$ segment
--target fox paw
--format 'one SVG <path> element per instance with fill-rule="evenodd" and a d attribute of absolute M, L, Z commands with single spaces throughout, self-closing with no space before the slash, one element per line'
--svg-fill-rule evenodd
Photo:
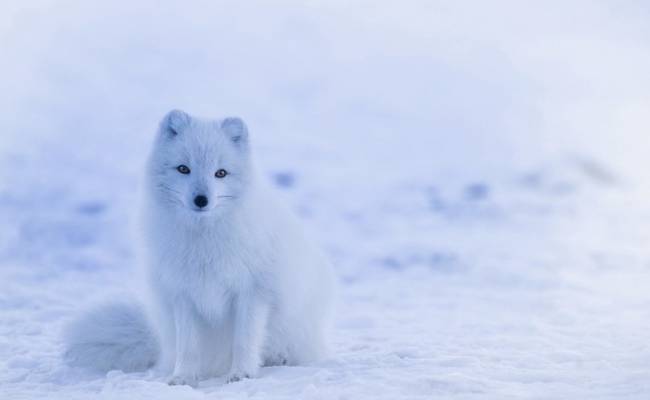
<path fill-rule="evenodd" d="M 269 357 L 268 356 L 264 363 L 264 366 L 285 366 L 289 364 L 288 360 L 288 356 L 283 353 L 279 353 Z"/>
<path fill-rule="evenodd" d="M 241 372 L 237 372 L 235 373 L 231 373 L 227 376 L 226 381 L 226 383 L 231 383 L 240 381 L 244 379 L 249 379 L 251 376 L 249 374 Z"/>
<path fill-rule="evenodd" d="M 194 388 L 198 386 L 198 378 L 194 377 L 185 376 L 173 375 L 168 382 L 168 385 L 173 386 L 177 386 L 186 385 Z"/>

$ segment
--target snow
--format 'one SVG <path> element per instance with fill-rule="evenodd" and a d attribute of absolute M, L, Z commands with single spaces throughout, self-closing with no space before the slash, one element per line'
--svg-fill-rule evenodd
<path fill-rule="evenodd" d="M 371 2 L 185 2 L 62 2 L 38 1 L 3 4 L 0 16 L 0 107 L 0 303 L 0 399 L 172 398 L 357 399 L 437 398 L 444 399 L 647 399 L 650 392 L 650 272 L 648 179 L 650 80 L 649 6 L 642 1 L 450 2 L 445 1 Z M 114 370 L 104 376 L 68 367 L 61 361 L 61 328 L 91 303 L 129 298 L 139 270 L 136 220 L 142 166 L 158 119 L 172 107 L 205 116 L 241 115 L 249 124 L 258 164 L 332 257 L 340 277 L 341 290 L 330 358 L 312 366 L 264 368 L 260 378 L 225 385 L 221 379 L 202 382 L 199 388 L 170 387 L 151 372 L 126 374 Z"/>

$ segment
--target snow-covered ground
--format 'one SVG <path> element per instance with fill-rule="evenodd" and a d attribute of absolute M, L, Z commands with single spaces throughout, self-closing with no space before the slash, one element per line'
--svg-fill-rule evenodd
<path fill-rule="evenodd" d="M 298 399 L 649 399 L 650 393 L 650 197 L 647 190 L 650 116 L 650 8 L 644 1 L 521 1 L 298 2 L 144 2 L 18 1 L 0 5 L 0 270 L 0 399 L 134 399 L 275 398 Z M 126 297 L 138 281 L 136 213 L 142 168 L 158 119 L 172 107 L 205 116 L 241 115 L 249 124 L 258 164 L 333 258 L 342 283 L 331 358 L 312 366 L 265 368 L 260 378 L 226 385 L 218 379 L 201 383 L 200 388 L 170 387 L 151 373 L 97 375 L 66 366 L 61 359 L 61 328 L 90 303 Z"/>

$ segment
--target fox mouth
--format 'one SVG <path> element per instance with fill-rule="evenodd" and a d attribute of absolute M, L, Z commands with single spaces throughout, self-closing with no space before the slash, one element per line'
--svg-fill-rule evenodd
<path fill-rule="evenodd" d="M 205 207 L 199 207 L 192 204 L 187 206 L 192 213 L 203 215 L 208 214 L 216 208 L 218 208 L 222 205 L 218 204 L 211 203 L 211 204 Z M 238 197 L 234 195 L 220 195 L 216 197 L 219 199 L 232 200 Z"/>
<path fill-rule="evenodd" d="M 203 208 L 195 207 L 188 207 L 188 210 L 191 214 L 196 215 L 206 215 L 210 213 L 211 210 L 212 212 L 213 207 L 201 207 Z"/>

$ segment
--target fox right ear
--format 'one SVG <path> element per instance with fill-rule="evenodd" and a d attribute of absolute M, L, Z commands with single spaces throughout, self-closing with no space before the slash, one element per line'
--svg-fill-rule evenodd
<path fill-rule="evenodd" d="M 220 127 L 222 131 L 226 134 L 233 143 L 241 148 L 246 148 L 248 140 L 248 129 L 246 125 L 242 119 L 237 117 L 229 117 L 224 119 L 221 123 Z"/>
<path fill-rule="evenodd" d="M 160 123 L 160 129 L 161 133 L 171 137 L 177 136 L 183 129 L 189 125 L 190 121 L 190 116 L 183 111 L 175 109 L 167 113 Z"/>

